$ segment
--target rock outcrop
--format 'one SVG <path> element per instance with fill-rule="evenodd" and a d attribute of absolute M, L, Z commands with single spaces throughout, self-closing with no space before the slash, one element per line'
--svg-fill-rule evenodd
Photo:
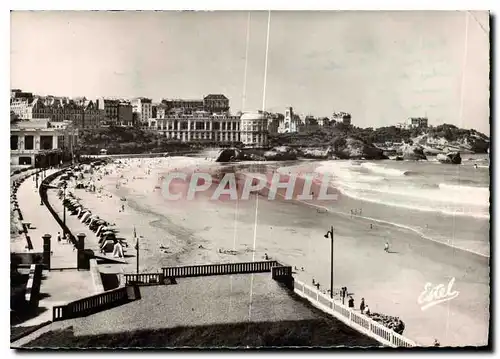
<path fill-rule="evenodd" d="M 235 148 L 225 148 L 227 149 L 222 149 L 217 155 L 215 161 L 216 162 L 229 162 L 239 160 L 243 160 L 245 156 L 244 155 L 239 149 Z"/>
<path fill-rule="evenodd" d="M 459 152 L 450 152 L 446 154 L 439 154 L 435 157 L 439 162 L 449 164 L 461 164 L 462 160 Z"/>
<path fill-rule="evenodd" d="M 383 150 L 372 145 L 367 144 L 360 140 L 352 137 L 348 137 L 346 138 L 338 138 L 333 141 L 333 154 L 341 159 L 363 159 L 370 160 L 387 159 L 388 157 L 383 154 Z"/>
<path fill-rule="evenodd" d="M 327 159 L 332 157 L 333 153 L 332 147 L 328 147 L 325 151 L 325 149 L 315 148 L 307 148 L 301 149 L 300 154 L 301 157 L 309 159 Z"/>
<path fill-rule="evenodd" d="M 278 146 L 280 147 L 275 147 L 270 150 L 265 152 L 262 156 L 267 160 L 275 160 L 279 161 L 286 160 L 293 160 L 297 159 L 297 151 L 294 149 L 287 146 Z"/>
<path fill-rule="evenodd" d="M 404 144 L 399 148 L 398 153 L 398 154 L 402 156 L 404 160 L 427 160 L 427 157 L 425 156 L 423 147 L 416 145 Z"/>

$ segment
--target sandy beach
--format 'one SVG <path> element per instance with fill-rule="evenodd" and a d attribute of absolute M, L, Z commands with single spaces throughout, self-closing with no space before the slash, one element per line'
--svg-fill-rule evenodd
<path fill-rule="evenodd" d="M 489 258 L 426 239 L 411 230 L 350 215 L 346 208 L 358 208 L 352 200 L 341 197 L 337 213 L 323 211 L 312 205 L 295 201 L 257 199 L 253 194 L 249 200 L 235 201 L 212 201 L 202 195 L 194 201 L 167 201 L 162 194 L 160 176 L 173 169 L 202 170 L 222 166 L 204 158 L 171 157 L 167 158 L 119 160 L 123 165 L 112 164 L 105 167 L 112 172 L 95 182 L 98 188 L 102 187 L 101 194 L 88 192 L 82 189 L 74 190 L 82 203 L 101 217 L 115 223 L 121 237 L 127 238 L 130 245 L 126 254 L 135 255 L 132 239 L 134 227 L 140 237 L 141 259 L 141 272 L 156 272 L 161 266 L 261 260 L 265 254 L 298 268 L 297 277 L 309 284 L 313 278 L 321 283 L 321 289 L 329 288 L 330 272 L 330 241 L 323 237 L 331 225 L 335 226 L 334 265 L 334 287 L 348 286 L 358 307 L 362 296 L 373 311 L 400 317 L 406 323 L 405 336 L 428 346 L 437 337 L 442 345 L 481 345 L 487 343 L 489 312 Z M 454 290 L 460 292 L 456 298 L 422 311 L 418 299 L 426 283 L 447 285 L 455 277 Z M 128 258 L 129 263 L 124 270 L 132 273 L 135 268 L 135 258 Z M 391 242 L 392 253 L 386 253 L 383 249 L 385 241 Z M 363 205 L 363 218 L 369 214 L 369 206 Z M 268 165 L 273 168 L 286 167 L 277 163 Z M 219 249 L 232 252 L 220 253 Z"/>

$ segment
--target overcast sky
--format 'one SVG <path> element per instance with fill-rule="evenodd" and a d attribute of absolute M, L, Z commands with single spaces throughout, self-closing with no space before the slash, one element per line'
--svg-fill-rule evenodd
<path fill-rule="evenodd" d="M 489 134 L 489 20 L 486 12 L 418 12 L 273 12 L 271 16 L 266 97 L 266 110 L 284 112 L 285 106 L 291 106 L 299 113 L 330 117 L 333 111 L 344 111 L 352 113 L 353 124 L 363 127 L 376 127 L 395 124 L 409 117 L 428 116 L 431 124 L 451 123 L 461 127 L 474 128 Z M 102 96 L 134 97 L 145 96 L 157 101 L 163 98 L 200 98 L 209 93 L 223 93 L 230 99 L 231 111 L 236 112 L 242 108 L 248 16 L 247 12 L 55 12 L 13 12 L 11 18 L 11 87 L 42 94 L 95 97 Z M 245 110 L 261 109 L 263 95 L 267 21 L 268 12 L 251 12 L 249 31 L 249 48 Z"/>

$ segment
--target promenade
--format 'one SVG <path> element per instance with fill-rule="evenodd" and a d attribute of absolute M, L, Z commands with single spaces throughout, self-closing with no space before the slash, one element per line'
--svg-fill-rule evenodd
<path fill-rule="evenodd" d="M 43 252 L 43 235 L 51 234 L 51 270 L 43 272 L 41 285 L 38 315 L 17 325 L 24 326 L 36 325 L 52 319 L 52 306 L 60 305 L 95 293 L 93 280 L 90 271 L 77 271 L 77 253 L 72 244 L 58 243 L 57 234 L 62 231 L 57 222 L 45 206 L 40 204 L 39 190 L 36 186 L 33 176 L 24 181 L 20 186 L 17 193 L 18 203 L 22 211 L 25 223 L 31 223 L 27 234 L 31 239 L 33 246 L 33 252 Z M 26 240 L 24 235 L 18 237 L 11 245 L 11 252 L 26 252 Z M 46 170 L 47 177 L 58 170 Z M 38 183 L 39 187 L 41 183 L 40 177 Z"/>

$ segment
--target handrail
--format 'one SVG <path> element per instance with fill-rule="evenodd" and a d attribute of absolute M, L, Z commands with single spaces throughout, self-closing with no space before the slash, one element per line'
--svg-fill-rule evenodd
<path fill-rule="evenodd" d="M 56 321 L 74 318 L 93 313 L 102 309 L 105 309 L 116 304 L 120 304 L 128 300 L 128 287 L 125 286 L 100 293 L 74 301 L 66 304 L 66 305 L 53 306 L 53 321 Z"/>
<path fill-rule="evenodd" d="M 170 267 L 162 267 L 162 273 L 165 278 L 172 277 L 189 277 L 213 275 L 235 274 L 254 273 L 270 272 L 273 267 L 282 267 L 283 265 L 277 261 L 272 261 L 247 262 L 235 263 L 210 264 L 202 265 L 182 266 Z"/>
<path fill-rule="evenodd" d="M 314 288 L 311 287 L 300 281 L 295 279 L 294 291 L 308 300 L 314 305 L 326 312 L 333 315 L 355 329 L 376 339 L 382 343 L 394 347 L 416 347 L 418 344 L 375 321 L 369 317 L 357 312 L 352 309 L 347 307 L 341 303 L 333 300 Z M 321 303 L 326 300 L 327 304 Z"/>

